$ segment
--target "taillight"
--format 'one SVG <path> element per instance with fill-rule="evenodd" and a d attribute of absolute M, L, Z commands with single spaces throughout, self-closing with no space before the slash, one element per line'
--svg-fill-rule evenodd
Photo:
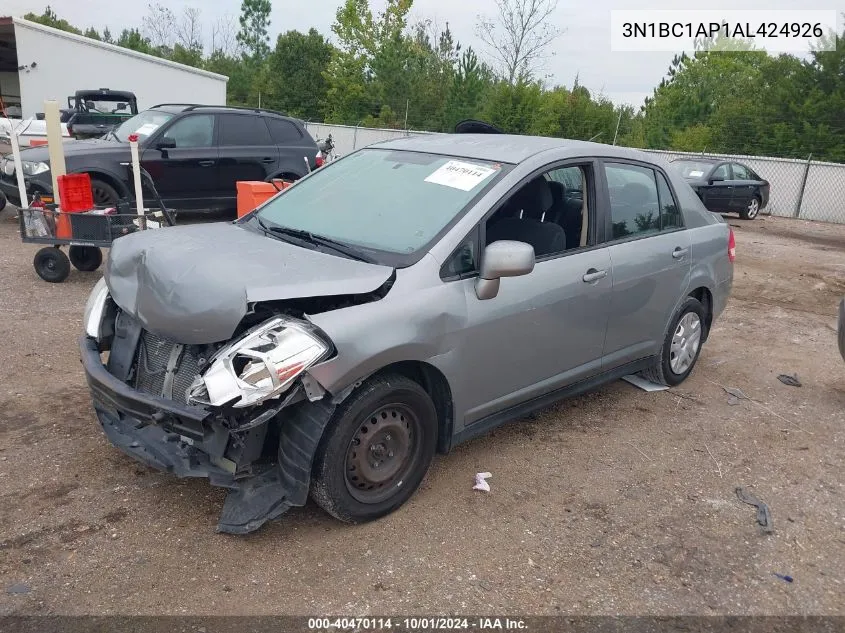
<path fill-rule="evenodd" d="M 732 264 L 734 262 L 736 254 L 736 246 L 734 233 L 732 229 L 733 228 L 729 228 L 728 253 L 729 260 Z"/>
<path fill-rule="evenodd" d="M 318 152 L 315 159 L 315 163 L 317 168 L 323 166 L 324 162 L 323 156 L 322 156 L 321 152 Z"/>

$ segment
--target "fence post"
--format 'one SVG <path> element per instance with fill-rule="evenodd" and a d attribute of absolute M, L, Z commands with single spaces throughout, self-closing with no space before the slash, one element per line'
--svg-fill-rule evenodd
<path fill-rule="evenodd" d="M 798 196 L 793 214 L 793 218 L 799 218 L 802 203 L 811 163 L 812 154 L 810 154 L 807 160 L 800 187 Z"/>
<path fill-rule="evenodd" d="M 353 150 L 354 152 L 357 148 L 357 140 L 358 128 L 360 124 L 360 122 L 356 124 L 353 137 Z"/>

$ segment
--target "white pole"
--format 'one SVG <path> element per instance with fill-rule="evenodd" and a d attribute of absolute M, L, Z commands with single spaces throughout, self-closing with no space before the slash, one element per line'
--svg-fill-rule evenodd
<path fill-rule="evenodd" d="M 60 208 L 61 204 L 58 185 L 58 177 L 66 174 L 66 167 L 63 146 L 59 107 L 58 103 L 54 100 L 48 100 L 44 102 L 44 107 L 50 165 L 52 179 L 53 195 L 54 203 Z"/>
<path fill-rule="evenodd" d="M 138 134 L 131 134 L 129 138 L 131 157 L 131 162 L 133 173 L 137 215 L 139 216 L 140 228 L 144 229 L 146 228 L 143 199 L 139 158 L 138 143 Z"/>
<path fill-rule="evenodd" d="M 24 175 L 22 169 L 22 163 L 20 155 L 20 151 L 17 128 L 23 126 L 23 121 L 15 129 L 11 130 L 10 139 L 14 163 L 17 179 L 17 183 L 20 198 L 21 208 L 29 208 L 29 201 L 26 191 Z"/>

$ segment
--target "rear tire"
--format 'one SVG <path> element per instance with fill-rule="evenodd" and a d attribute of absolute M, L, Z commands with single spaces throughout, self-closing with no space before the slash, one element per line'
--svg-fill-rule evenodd
<path fill-rule="evenodd" d="M 34 257 L 33 265 L 38 275 L 45 281 L 52 283 L 59 283 L 64 281 L 68 276 L 70 272 L 70 262 L 66 254 L 57 247 L 46 247 L 39 250 Z"/>
<path fill-rule="evenodd" d="M 759 214 L 761 206 L 761 201 L 759 197 L 755 195 L 751 200 L 746 208 L 745 208 L 740 211 L 740 215 L 741 219 L 748 220 L 752 220 L 756 218 Z"/>
<path fill-rule="evenodd" d="M 79 270 L 85 272 L 91 272 L 97 270 L 102 263 L 103 259 L 103 255 L 101 249 L 97 247 L 87 246 L 70 246 L 68 252 L 70 263 Z"/>
<path fill-rule="evenodd" d="M 436 409 L 430 397 L 419 384 L 399 374 L 389 374 L 371 379 L 353 392 L 337 409 L 330 420 L 317 449 L 312 470 L 311 495 L 315 502 L 332 516 L 342 521 L 356 523 L 370 521 L 391 513 L 407 501 L 421 484 L 434 456 L 438 426 Z"/>
<path fill-rule="evenodd" d="M 654 383 L 669 386 L 676 386 L 682 383 L 691 373 L 698 359 L 705 338 L 706 314 L 704 307 L 698 300 L 692 297 L 687 297 L 673 317 L 663 343 L 658 360 L 653 367 L 641 372 L 642 376 Z"/>

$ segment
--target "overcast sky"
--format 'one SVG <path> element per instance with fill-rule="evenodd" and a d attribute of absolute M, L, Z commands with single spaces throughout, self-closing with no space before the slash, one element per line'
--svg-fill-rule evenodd
<path fill-rule="evenodd" d="M 610 10 L 615 9 L 634 9 L 641 7 L 652 9 L 702 8 L 715 9 L 843 9 L 842 0 L 748 0 L 738 3 L 734 0 L 710 0 L 706 3 L 680 4 L 675 0 L 560 0 L 553 21 L 564 31 L 551 47 L 545 71 L 550 75 L 549 82 L 571 86 L 577 74 L 582 84 L 595 93 L 602 93 L 617 103 L 625 102 L 638 106 L 665 74 L 673 53 L 615 53 L 610 51 Z M 100 30 L 106 25 L 115 33 L 127 26 L 139 26 L 148 9 L 146 0 L 48 0 L 59 16 L 82 28 L 94 26 Z M 414 0 L 413 20 L 429 18 L 443 24 L 448 21 L 455 36 L 464 46 L 471 45 L 482 54 L 483 50 L 473 32 L 479 14 L 494 14 L 495 0 Z M 340 0 L 272 0 L 271 36 L 290 29 L 306 30 L 313 26 L 328 36 Z M 201 8 L 207 38 L 211 23 L 222 16 L 238 16 L 241 0 L 164 0 L 176 12 L 186 5 Z M 48 2 L 44 0 L 3 0 L 0 13 L 20 16 L 29 11 L 41 13 Z M 384 0 L 370 0 L 376 10 L 384 6 Z"/>

